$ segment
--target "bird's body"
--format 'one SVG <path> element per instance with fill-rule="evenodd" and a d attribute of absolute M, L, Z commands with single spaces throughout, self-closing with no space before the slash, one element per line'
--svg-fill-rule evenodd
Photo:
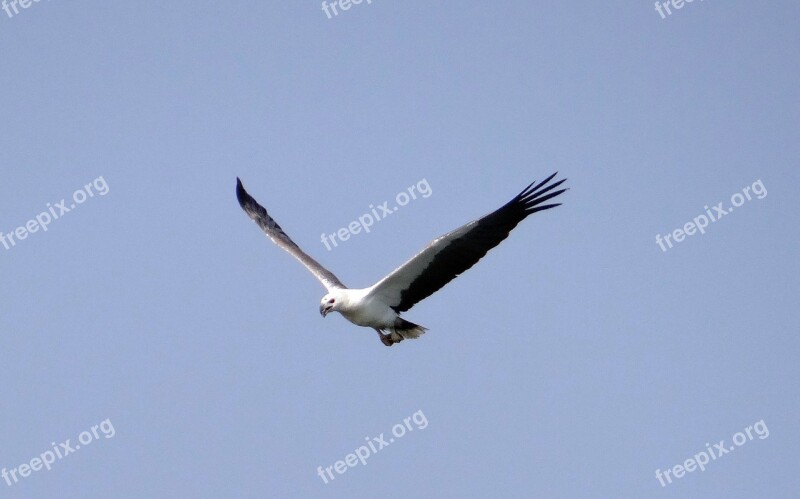
<path fill-rule="evenodd" d="M 357 325 L 367 327 L 380 327 L 387 328 L 394 324 L 395 319 L 400 316 L 377 297 L 368 295 L 371 288 L 363 289 L 340 289 L 328 295 L 334 296 L 339 306 L 335 309 L 351 322 Z"/>
<path fill-rule="evenodd" d="M 320 309 L 323 316 L 333 310 L 337 311 L 353 324 L 365 327 L 371 327 L 377 331 L 385 343 L 389 342 L 389 346 L 406 338 L 416 338 L 425 332 L 426 328 L 406 321 L 379 296 L 373 292 L 375 286 L 369 288 L 359 289 L 337 289 L 325 295 L 321 301 Z M 330 300 L 335 300 L 329 305 L 336 305 L 330 309 L 326 308 Z M 390 331 L 389 335 L 384 334 L 386 330 Z"/>
<path fill-rule="evenodd" d="M 534 187 L 532 183 L 511 201 L 499 209 L 434 240 L 419 253 L 373 286 L 361 289 L 349 289 L 334 275 L 300 249 L 258 203 L 245 190 L 241 182 L 237 178 L 237 197 L 242 208 L 262 229 L 271 240 L 291 254 L 310 270 L 329 291 L 320 301 L 320 313 L 325 316 L 332 311 L 340 312 L 351 323 L 376 330 L 385 345 L 390 346 L 405 339 L 417 338 L 427 329 L 403 319 L 400 315 L 471 267 L 491 249 L 505 239 L 513 228 L 530 214 L 560 205 L 542 203 L 562 193 L 565 189 L 552 191 L 566 179 L 547 185 L 555 173 Z"/>

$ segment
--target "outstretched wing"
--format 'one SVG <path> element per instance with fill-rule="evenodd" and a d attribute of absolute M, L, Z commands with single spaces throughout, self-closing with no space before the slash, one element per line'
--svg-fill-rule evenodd
<path fill-rule="evenodd" d="M 240 205 L 247 214 L 265 233 L 274 243 L 284 249 L 298 260 L 310 271 L 314 274 L 329 291 L 335 288 L 346 288 L 336 276 L 300 249 L 275 221 L 268 214 L 265 208 L 260 205 L 254 198 L 247 193 L 238 177 L 237 182 L 236 194 Z"/>
<path fill-rule="evenodd" d="M 487 252 L 505 239 L 513 228 L 530 214 L 555 207 L 561 204 L 541 204 L 566 191 L 563 189 L 551 192 L 567 179 L 563 179 L 548 185 L 557 172 L 537 185 L 531 184 L 512 200 L 494 212 L 467 224 L 434 240 L 423 250 L 372 287 L 368 295 L 378 297 L 399 313 L 409 310 L 412 306 L 434 293 L 479 261 Z"/>

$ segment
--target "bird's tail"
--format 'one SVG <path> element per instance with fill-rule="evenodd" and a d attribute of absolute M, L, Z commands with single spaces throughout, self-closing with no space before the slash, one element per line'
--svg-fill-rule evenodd
<path fill-rule="evenodd" d="M 413 323 L 399 317 L 395 319 L 394 325 L 391 329 L 391 335 L 392 339 L 398 342 L 404 339 L 415 339 L 420 337 L 428 329 L 424 327 Z"/>

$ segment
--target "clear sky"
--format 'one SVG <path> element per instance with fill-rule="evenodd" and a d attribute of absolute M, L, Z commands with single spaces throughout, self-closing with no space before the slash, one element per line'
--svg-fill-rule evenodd
<path fill-rule="evenodd" d="M 318 2 L 127 2 L 19 0 L 0 14 L 0 232 L 0 471 L 0 498 L 420 497 L 797 497 L 800 442 L 798 267 L 800 111 L 798 2 L 699 1 L 655 9 L 652 2 L 438 2 L 371 0 L 326 14 Z M 502 205 L 528 184 L 558 170 L 568 181 L 561 207 L 531 216 L 475 267 L 404 315 L 430 330 L 420 339 L 385 348 L 372 331 L 317 312 L 324 289 L 305 269 L 264 237 L 239 208 L 234 194 L 237 175 L 295 241 L 352 287 L 370 286 L 439 235 Z M 321 240 L 414 185 L 430 191 L 329 250 Z"/>

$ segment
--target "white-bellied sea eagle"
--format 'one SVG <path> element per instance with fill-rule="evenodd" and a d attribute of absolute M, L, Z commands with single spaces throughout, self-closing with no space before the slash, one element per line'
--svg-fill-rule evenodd
<path fill-rule="evenodd" d="M 428 329 L 405 320 L 399 315 L 444 286 L 476 263 L 491 249 L 505 239 L 513 228 L 530 214 L 556 207 L 561 203 L 542 204 L 563 193 L 566 189 L 554 190 L 567 179 L 549 183 L 555 177 L 556 172 L 538 184 L 532 183 L 505 205 L 491 213 L 433 240 L 426 248 L 371 287 L 360 289 L 348 289 L 336 276 L 299 248 L 262 206 L 246 192 L 238 177 L 236 191 L 241 207 L 272 241 L 300 261 L 328 290 L 321 300 L 319 311 L 323 317 L 333 311 L 341 313 L 345 318 L 356 325 L 373 328 L 378 333 L 383 344 L 388 347 L 405 339 L 417 338 Z"/>

